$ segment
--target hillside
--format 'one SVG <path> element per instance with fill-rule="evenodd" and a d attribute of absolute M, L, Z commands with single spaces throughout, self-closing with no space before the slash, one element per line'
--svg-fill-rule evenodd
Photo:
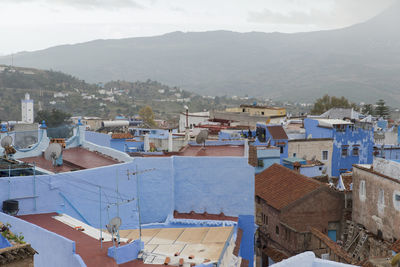
<path fill-rule="evenodd" d="M 155 81 L 148 80 L 144 82 L 133 82 L 113 81 L 99 85 L 87 83 L 72 76 L 59 72 L 17 67 L 12 68 L 4 65 L 0 65 L 0 120 L 21 120 L 21 109 L 20 100 L 24 98 L 25 93 L 29 93 L 31 98 L 35 100 L 35 110 L 56 108 L 67 112 L 73 115 L 96 116 L 107 118 L 112 118 L 117 115 L 133 116 L 145 105 L 152 106 L 157 118 L 170 119 L 176 117 L 183 109 L 184 101 L 194 111 L 210 108 L 214 104 L 214 100 L 206 99 L 175 87 L 169 87 Z"/>
<path fill-rule="evenodd" d="M 283 100 L 311 101 L 325 93 L 348 96 L 352 101 L 375 102 L 377 98 L 384 98 L 389 104 L 396 105 L 400 104 L 399 84 L 400 56 L 398 52 L 400 48 L 400 2 L 367 22 L 343 29 L 317 32 L 289 34 L 252 32 L 248 33 L 241 33 L 222 31 L 194 33 L 175 32 L 161 36 L 112 40 L 99 40 L 73 45 L 63 45 L 39 51 L 21 53 L 13 56 L 16 65 L 58 70 L 71 74 L 91 82 L 104 82 L 110 80 L 156 80 L 166 84 L 178 86 L 200 94 L 265 96 Z M 0 62 L 10 64 L 10 57 L 1 57 Z"/>
<path fill-rule="evenodd" d="M 101 84 L 91 84 L 72 76 L 60 72 L 0 65 L 0 120 L 21 120 L 21 107 L 20 100 L 24 98 L 25 93 L 29 93 L 35 104 L 34 110 L 45 109 L 59 109 L 76 116 L 95 116 L 112 119 L 117 115 L 131 116 L 136 115 L 141 108 L 146 105 L 151 106 L 157 119 L 163 119 L 175 121 L 184 110 L 184 105 L 188 106 L 190 111 L 194 112 L 213 109 L 223 109 L 228 106 L 236 106 L 240 104 L 252 104 L 256 99 L 247 98 L 243 99 L 238 98 L 201 96 L 181 89 L 177 87 L 170 87 L 153 80 L 131 82 L 121 81 L 112 81 Z M 294 113 L 304 112 L 303 107 L 288 106 Z"/>

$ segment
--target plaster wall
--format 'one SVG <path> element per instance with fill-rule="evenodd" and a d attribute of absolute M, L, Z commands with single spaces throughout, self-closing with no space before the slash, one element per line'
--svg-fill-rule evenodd
<path fill-rule="evenodd" d="M 79 171 L 49 175 L 17 177 L 0 179 L 0 201 L 11 199 L 19 200 L 20 209 L 19 214 L 45 213 L 54 211 L 65 213 L 96 227 L 107 224 L 109 219 L 118 215 L 123 219 L 122 229 L 136 228 L 138 224 L 138 191 L 142 225 L 146 223 L 163 222 L 172 214 L 173 210 L 180 212 L 206 212 L 217 214 L 224 212 L 226 216 L 254 215 L 254 169 L 248 165 L 246 158 L 197 157 L 171 157 L 169 158 L 135 158 L 132 162 Z M 139 184 L 134 173 L 139 173 Z"/>
<path fill-rule="evenodd" d="M 327 140 L 317 140 L 309 139 L 307 140 L 290 140 L 288 143 L 288 154 L 290 158 L 295 156 L 301 158 L 305 158 L 308 160 L 315 159 L 324 163 L 327 169 L 327 174 L 331 174 L 332 153 L 333 151 L 333 139 Z M 323 160 L 323 151 L 328 151 L 328 158 L 325 160 Z"/>
<path fill-rule="evenodd" d="M 400 204 L 396 204 L 395 195 L 400 195 L 400 182 L 391 180 L 374 173 L 355 167 L 353 170 L 353 208 L 352 215 L 354 221 L 363 225 L 372 233 L 377 234 L 378 230 L 381 230 L 384 239 L 389 240 L 393 238 L 400 239 Z M 380 190 L 384 190 L 384 205 L 380 205 L 378 200 L 379 198 Z M 365 198 L 360 193 L 360 185 L 361 181 L 365 181 Z"/>
<path fill-rule="evenodd" d="M 110 147 L 110 144 L 111 136 L 107 134 L 94 132 L 92 131 L 85 131 L 85 135 L 86 141 L 96 144 L 100 146 Z"/>
<path fill-rule="evenodd" d="M 30 223 L 9 215 L 0 212 L 0 221 L 11 224 L 11 231 L 18 233 L 22 233 L 25 241 L 31 244 L 32 248 L 36 250 L 39 254 L 35 254 L 34 259 L 35 266 L 41 267 L 54 266 L 64 267 L 77 266 L 86 266 L 80 256 L 75 253 L 75 242 L 70 240 Z"/>

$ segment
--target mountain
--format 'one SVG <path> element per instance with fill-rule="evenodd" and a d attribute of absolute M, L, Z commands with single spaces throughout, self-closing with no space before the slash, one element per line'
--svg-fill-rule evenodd
<path fill-rule="evenodd" d="M 109 80 L 145 80 L 150 79 L 177 86 L 205 95 L 245 95 L 274 98 L 280 100 L 311 101 L 326 93 L 339 96 L 343 95 L 354 101 L 376 102 L 380 97 L 392 105 L 400 105 L 400 52 L 400 15 L 400 2 L 396 2 L 392 7 L 368 21 L 343 29 L 293 34 L 252 32 L 242 33 L 223 31 L 189 33 L 175 32 L 160 36 L 111 40 L 98 40 L 79 44 L 58 46 L 39 51 L 14 54 L 14 65 L 57 70 L 69 73 L 91 82 L 103 82 Z M 9 57 L 0 57 L 0 63 L 10 64 Z"/>

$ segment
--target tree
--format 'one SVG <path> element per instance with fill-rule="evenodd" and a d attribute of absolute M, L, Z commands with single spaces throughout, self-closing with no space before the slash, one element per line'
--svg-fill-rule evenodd
<path fill-rule="evenodd" d="M 147 105 L 148 106 L 143 107 L 139 112 L 139 116 L 141 117 L 144 122 L 145 123 L 146 123 L 148 127 L 152 127 L 156 126 L 156 124 L 154 120 L 154 114 L 151 107 Z"/>
<path fill-rule="evenodd" d="M 42 110 L 37 112 L 35 119 L 36 122 L 40 123 L 44 120 L 45 121 L 47 126 L 50 127 L 56 127 L 67 123 L 71 116 L 71 114 L 55 109 L 51 109 L 53 110 Z"/>
<path fill-rule="evenodd" d="M 363 114 L 366 115 L 374 115 L 375 111 L 374 112 L 374 108 L 372 104 L 365 104 L 363 108 Z"/>
<path fill-rule="evenodd" d="M 321 98 L 317 99 L 311 111 L 312 114 L 317 115 L 321 114 L 327 111 L 332 108 L 353 108 L 357 110 L 358 108 L 356 104 L 350 102 L 344 97 L 343 96 L 339 98 L 334 96 L 330 96 L 326 94 Z"/>
<path fill-rule="evenodd" d="M 385 118 L 387 118 L 389 115 L 389 107 L 385 105 L 385 101 L 381 99 L 376 102 L 375 114 L 380 117 Z"/>

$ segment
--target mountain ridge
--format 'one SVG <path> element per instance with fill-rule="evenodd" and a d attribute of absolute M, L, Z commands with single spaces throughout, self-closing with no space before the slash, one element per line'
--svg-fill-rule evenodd
<path fill-rule="evenodd" d="M 379 98 L 383 98 L 392 105 L 400 105 L 400 95 L 396 93 L 400 88 L 400 79 L 397 74 L 400 70 L 400 56 L 397 52 L 400 48 L 400 30 L 395 26 L 400 24 L 400 2 L 396 2 L 393 6 L 382 13 L 365 22 L 341 29 L 300 33 L 270 33 L 254 32 L 240 33 L 229 31 L 189 32 L 173 32 L 158 36 L 115 39 L 99 39 L 84 43 L 63 45 L 32 52 L 14 55 L 15 64 L 20 66 L 59 70 L 92 82 L 101 82 L 109 80 L 143 80 L 150 79 L 173 85 L 201 94 L 224 95 L 248 95 L 260 97 L 270 97 L 280 100 L 312 101 L 326 93 L 339 96 L 343 95 L 354 101 L 374 102 Z M 9 57 L 0 57 L 0 64 L 9 61 Z"/>

